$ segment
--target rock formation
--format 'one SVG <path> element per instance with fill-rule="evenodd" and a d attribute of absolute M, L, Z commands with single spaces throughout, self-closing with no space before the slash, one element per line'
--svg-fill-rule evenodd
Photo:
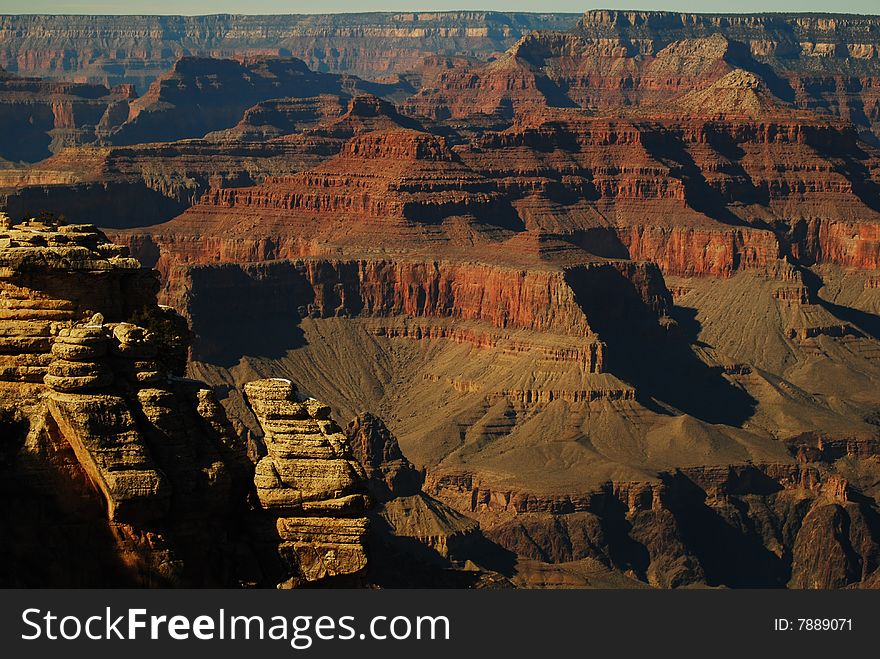
<path fill-rule="evenodd" d="M 313 72 L 301 60 L 294 58 L 257 58 L 241 62 L 227 59 L 185 57 L 178 60 L 168 72 L 156 79 L 145 94 L 131 103 L 126 120 L 103 138 L 108 143 L 122 145 L 204 136 L 208 132 L 230 128 L 236 124 L 248 108 L 262 101 L 276 98 L 309 97 L 321 94 L 352 95 L 360 91 L 391 95 L 402 92 L 401 85 L 365 82 L 355 77 Z"/>
<path fill-rule="evenodd" d="M 759 585 L 802 588 L 836 588 L 860 582 L 877 569 L 878 544 L 871 537 L 864 510 L 853 504 L 851 485 L 827 470 L 827 464 L 797 464 L 733 465 L 718 469 L 692 468 L 661 474 L 658 482 L 607 482 L 584 498 L 535 498 L 524 493 L 482 490 L 480 485 L 449 476 L 429 484 L 427 490 L 451 503 L 454 496 L 466 496 L 469 515 L 484 519 L 488 511 L 517 510 L 515 515 L 487 530 L 488 537 L 522 556 L 551 563 L 590 560 L 618 567 L 659 588 L 706 582 L 751 587 Z"/>
<path fill-rule="evenodd" d="M 255 480 L 257 495 L 263 508 L 275 517 L 280 544 L 279 551 L 289 566 L 291 576 L 283 585 L 294 585 L 333 577 L 356 576 L 364 572 L 367 564 L 365 541 L 367 522 L 364 514 L 370 502 L 364 492 L 365 476 L 362 466 L 352 456 L 345 436 L 330 416 L 330 408 L 313 399 L 299 400 L 296 387 L 290 380 L 270 379 L 250 382 L 245 386 L 245 394 L 260 424 L 267 453 L 257 464 Z"/>
<path fill-rule="evenodd" d="M 405 458 L 382 421 L 368 414 L 358 418 L 356 453 L 324 404 L 299 395 L 291 380 L 266 379 L 249 382 L 244 391 L 259 424 L 262 457 L 252 465 L 243 442 L 210 388 L 198 381 L 177 377 L 189 338 L 173 310 L 155 305 L 156 273 L 145 269 L 92 226 L 32 220 L 16 225 L 3 216 L 1 254 L 3 369 L 0 381 L 0 420 L 4 503 L 0 515 L 4 535 L 0 554 L 14 570 L 0 571 L 0 580 L 7 585 L 269 586 L 398 584 L 495 582 L 500 576 L 472 565 L 450 582 L 442 567 L 423 564 L 426 551 L 445 558 L 466 537 L 479 537 L 476 523 L 420 493 L 423 476 Z M 416 541 L 415 573 L 399 574 L 382 563 L 368 571 L 368 554 L 400 541 Z M 368 512 L 384 524 L 370 550 Z M 371 491 L 384 507 L 371 513 Z"/>
<path fill-rule="evenodd" d="M 172 218 L 198 201 L 212 187 L 238 187 L 262 182 L 266 177 L 288 175 L 316 166 L 341 151 L 346 141 L 360 133 L 378 129 L 421 128 L 420 122 L 400 115 L 391 103 L 370 95 L 343 96 L 326 94 L 317 97 L 279 99 L 262 102 L 246 110 L 238 124 L 229 129 L 208 133 L 205 138 L 124 146 L 102 146 L 86 145 L 66 148 L 37 164 L 0 169 L 0 204 L 13 219 L 22 219 L 40 212 L 55 213 L 72 222 L 87 219 L 109 228 L 128 228 L 159 223 Z"/>
<path fill-rule="evenodd" d="M 370 531 L 367 539 L 370 556 L 369 575 L 372 582 L 382 587 L 411 587 L 417 585 L 443 587 L 510 587 L 509 577 L 512 573 L 512 554 L 502 547 L 489 541 L 481 532 L 477 522 L 422 491 L 424 473 L 413 466 L 402 452 L 396 438 L 381 419 L 368 411 L 357 415 L 347 426 L 346 432 L 353 454 L 363 466 L 367 477 L 366 485 L 376 505 L 369 511 Z"/>
<path fill-rule="evenodd" d="M 351 100 L 339 95 L 325 94 L 303 98 L 287 98 L 271 99 L 257 103 L 245 111 L 236 125 L 228 129 L 207 134 L 208 139 L 217 140 L 240 139 L 246 141 L 261 141 L 295 133 L 319 126 L 342 116 Z"/>
<path fill-rule="evenodd" d="M 421 491 L 423 476 L 406 458 L 401 451 L 397 440 L 382 421 L 369 412 L 358 415 L 345 429 L 353 455 L 365 469 L 367 485 L 374 500 L 383 501 L 393 498 L 414 495 Z"/>
<path fill-rule="evenodd" d="M 0 117 L 6 130 L 0 141 L 0 162 L 36 162 L 65 147 L 93 142 L 101 131 L 124 120 L 128 113 L 128 104 L 136 95 L 130 84 L 109 88 L 102 85 L 48 80 L 18 76 L 0 68 Z"/>
<path fill-rule="evenodd" d="M 22 435 L 4 461 L 4 481 L 11 504 L 3 522 L 28 539 L 3 546 L 3 553 L 31 553 L 28 562 L 56 563 L 42 570 L 37 567 L 4 576 L 5 584 L 139 585 L 228 585 L 238 583 L 236 548 L 229 521 L 242 511 L 252 472 L 238 440 L 209 388 L 197 382 L 176 378 L 157 360 L 158 352 L 176 349 L 150 330 L 125 321 L 147 308 L 162 316 L 155 303 L 156 277 L 91 226 L 30 221 L 13 227 L 6 225 L 2 241 L 2 331 L 5 341 L 0 399 L 6 414 L 19 415 Z M 69 561 L 83 561 L 80 570 L 71 563 L 68 578 L 55 575 Z M 66 537 L 43 527 L 48 524 L 73 529 Z M 66 496 L 82 503 L 68 506 Z M 86 539 L 94 533 L 94 546 Z"/>
<path fill-rule="evenodd" d="M 422 90 L 409 103 L 432 116 L 462 116 L 471 113 L 530 112 L 543 106 L 578 107 L 607 111 L 618 106 L 649 106 L 695 89 L 699 91 L 736 67 L 767 73 L 774 92 L 799 107 L 852 121 L 862 133 L 877 135 L 876 113 L 868 110 L 878 107 L 874 82 L 878 74 L 876 45 L 868 35 L 878 28 L 876 16 L 843 16 L 763 15 L 753 16 L 598 10 L 587 12 L 570 32 L 537 32 L 525 36 L 499 60 L 464 68 L 423 81 Z"/>
<path fill-rule="evenodd" d="M 0 242 L 3 285 L 5 351 L 1 361 L 3 380 L 41 383 L 52 360 L 52 342 L 67 325 L 100 312 L 107 321 L 118 322 L 128 318 L 139 309 L 154 302 L 159 284 L 151 273 L 141 270 L 138 262 L 129 256 L 125 248 L 108 242 L 104 236 L 91 225 L 59 225 L 34 221 L 12 226 L 6 217 Z M 100 337 L 68 337 L 71 343 L 100 343 Z M 92 354 L 97 357 L 107 346 L 101 345 Z M 98 382 L 106 383 L 106 374 L 97 378 Z M 83 348 L 83 355 L 91 351 Z"/>
<path fill-rule="evenodd" d="M 84 146 L 65 149 L 33 166 L 0 170 L 0 202 L 10 216 L 18 220 L 44 212 L 64 217 L 71 222 L 93 220 L 108 228 L 124 228 L 156 224 L 174 217 L 196 202 L 211 185 L 243 185 L 261 182 L 265 176 L 290 174 L 315 165 L 338 150 L 338 141 L 307 139 L 252 143 L 196 140 L 117 147 Z"/>
<path fill-rule="evenodd" d="M 567 29 L 576 23 L 577 14 L 534 14 L 462 11 L 419 13 L 380 13 L 266 16 L 228 15 L 198 16 L 26 16 L 6 15 L 0 22 L 0 66 L 26 75 L 86 79 L 103 84 L 132 83 L 143 93 L 155 76 L 166 70 L 182 55 L 222 57 L 265 55 L 301 57 L 313 69 L 370 77 L 385 76 L 417 69 L 423 58 L 440 52 L 446 55 L 488 55 L 503 50 L 523 35 L 537 29 Z"/>

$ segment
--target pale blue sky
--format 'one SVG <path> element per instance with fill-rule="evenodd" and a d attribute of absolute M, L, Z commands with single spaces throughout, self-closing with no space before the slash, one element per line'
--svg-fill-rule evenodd
<path fill-rule="evenodd" d="M 255 14 L 348 12 L 357 11 L 404 11 L 470 9 L 488 9 L 502 11 L 540 11 L 581 12 L 593 8 L 655 9 L 689 12 L 752 12 L 771 11 L 880 13 L 880 6 L 876 0 L 744 0 L 734 3 L 722 0 L 634 0 L 624 1 L 606 0 L 595 3 L 572 0 L 419 0 L 323 0 L 319 2 L 291 0 L 142 0 L 135 2 L 120 0 L 0 0 L 0 13 L 159 14 L 197 14 L 230 13 Z"/>

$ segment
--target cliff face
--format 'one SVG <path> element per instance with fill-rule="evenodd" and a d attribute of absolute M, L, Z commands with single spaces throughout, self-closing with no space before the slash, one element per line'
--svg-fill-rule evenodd
<path fill-rule="evenodd" d="M 128 257 L 125 249 L 107 242 L 93 227 L 83 226 L 60 227 L 55 232 L 50 226 L 26 225 L 21 228 L 7 229 L 3 241 L 4 298 L 7 350 L 3 357 L 4 379 L 29 382 L 42 382 L 51 358 L 50 350 L 53 338 L 64 325 L 97 313 L 102 313 L 107 321 L 118 322 L 131 318 L 136 311 L 154 304 L 159 285 L 154 275 L 141 270 L 137 261 Z M 44 267 L 48 258 L 51 267 Z"/>
<path fill-rule="evenodd" d="M 250 427 L 239 392 L 247 378 L 287 376 L 349 416 L 366 408 L 380 411 L 408 457 L 426 468 L 426 492 L 385 502 L 370 518 L 443 548 L 458 534 L 429 532 L 440 509 L 422 495 L 480 521 L 485 537 L 520 557 L 518 567 L 505 573 L 514 583 L 533 585 L 536 573 L 561 575 L 560 563 L 583 562 L 620 577 L 667 588 L 689 584 L 838 587 L 869 584 L 876 569 L 873 523 L 876 434 L 872 382 L 876 381 L 873 270 L 877 261 L 877 150 L 856 126 L 798 103 L 757 55 L 723 34 L 672 40 L 646 56 L 570 34 L 527 37 L 503 57 L 479 67 L 451 62 L 425 73 L 423 90 L 402 105 L 413 125 L 379 101 L 301 131 L 341 140 L 336 155 L 304 171 L 239 188 L 213 187 L 190 209 L 167 224 L 118 234 L 140 256 L 163 273 L 163 298 L 188 312 L 197 336 L 193 369 L 227 390 L 226 404 L 241 425 Z M 794 440 L 850 446 L 846 454 L 805 453 Z M 840 298 L 822 283 L 843 268 L 850 283 Z M 345 354 L 346 375 L 328 379 L 321 364 Z M 363 124 L 370 107 L 389 124 Z M 260 330 L 260 347 L 241 340 Z M 238 322 L 223 322 L 231 308 Z"/>
<path fill-rule="evenodd" d="M 11 217 L 20 220 L 44 211 L 61 216 L 72 222 L 92 220 L 107 228 L 123 228 L 156 224 L 175 217 L 197 201 L 210 186 L 250 185 L 263 180 L 268 175 L 288 174 L 316 165 L 339 149 L 339 140 L 305 139 L 253 143 L 198 140 L 116 147 L 85 146 L 67 149 L 30 167 L 11 168 L 0 171 L 0 202 Z"/>
<path fill-rule="evenodd" d="M 363 318 L 390 319 L 373 326 L 371 332 L 387 338 L 442 339 L 492 349 L 508 345 L 512 353 L 531 351 L 551 359 L 569 363 L 587 373 L 603 373 L 604 348 L 585 313 L 582 298 L 587 297 L 606 314 L 664 313 L 670 299 L 657 271 L 649 269 L 622 271 L 610 266 L 587 267 L 560 272 L 523 272 L 495 267 L 439 262 L 347 261 L 308 259 L 265 265 L 190 268 L 183 279 L 169 278 L 168 297 L 189 310 L 198 337 L 193 348 L 198 359 L 206 361 L 234 362 L 237 349 L 247 349 L 240 335 L 249 326 L 266 322 L 269 332 L 283 332 L 283 322 L 309 318 Z M 225 294 L 239 302 L 242 289 L 251 289 L 249 301 L 239 313 L 252 319 L 219 327 L 210 299 Z M 296 345 L 296 341 L 273 334 L 266 339 L 269 352 Z M 414 321 L 400 323 L 406 317 Z"/>
<path fill-rule="evenodd" d="M 366 131 L 421 127 L 418 121 L 399 115 L 391 103 L 370 95 L 323 95 L 304 98 L 267 101 L 247 109 L 238 124 L 229 129 L 208 133 L 205 138 L 124 146 L 71 146 L 32 166 L 11 167 L 0 170 L 0 203 L 15 220 L 46 211 L 73 221 L 94 221 L 105 227 L 122 228 L 153 225 L 172 218 L 198 201 L 211 188 L 241 187 L 262 182 L 266 177 L 286 175 L 314 167 L 340 152 L 348 139 Z M 297 91 L 311 92 L 308 85 Z"/>
<path fill-rule="evenodd" d="M 878 28 L 875 17 L 829 15 L 821 16 L 781 14 L 751 16 L 622 11 L 592 11 L 579 18 L 570 14 L 506 14 L 487 12 L 289 16 L 278 17 L 238 16 L 174 17 L 6 16 L 2 17 L 0 65 L 19 74 L 69 78 L 103 84 L 134 83 L 142 94 L 155 76 L 169 69 L 175 60 L 184 55 L 220 57 L 264 55 L 291 56 L 303 59 L 312 69 L 373 77 L 422 69 L 424 57 L 466 55 L 482 59 L 505 50 L 532 31 L 572 31 L 572 37 L 552 38 L 569 52 L 580 47 L 572 43 L 594 43 L 594 56 L 601 65 L 590 70 L 592 87 L 627 95 L 632 71 L 604 63 L 600 59 L 639 55 L 650 60 L 675 40 L 709 38 L 717 34 L 743 44 L 745 53 L 758 60 L 783 67 L 793 93 L 802 105 L 833 111 L 875 132 L 876 76 L 877 47 L 871 36 Z M 542 36 L 526 48 L 530 63 L 552 56 L 553 42 Z M 565 82 L 586 76 L 581 73 Z"/>
<path fill-rule="evenodd" d="M 822 262 L 873 269 L 876 245 L 872 236 L 879 218 L 874 196 L 877 150 L 859 140 L 851 128 L 777 106 L 761 108 L 757 117 L 747 117 L 737 96 L 738 112 L 697 118 L 694 112 L 667 105 L 650 115 L 617 119 L 556 112 L 475 140 L 460 152 L 463 162 L 504 190 L 529 229 L 558 235 L 598 255 L 620 255 L 657 262 L 666 274 L 728 276 L 737 269 L 765 267 L 783 255 L 810 264 Z M 727 90 L 714 88 L 712 98 L 723 103 Z M 715 112 L 704 100 L 706 116 Z"/>
<path fill-rule="evenodd" d="M 5 128 L 4 135 L 0 142 L 0 159 L 13 163 L 38 161 L 65 147 L 92 142 L 97 138 L 98 126 L 109 126 L 121 121 L 127 113 L 128 102 L 136 96 L 130 86 L 122 85 L 111 89 L 101 85 L 20 77 L 0 69 L 0 120 Z"/>
<path fill-rule="evenodd" d="M 789 91 L 776 68 L 721 32 L 666 42 L 648 57 L 576 34 L 544 33 L 528 36 L 498 60 L 476 67 L 454 60 L 426 65 L 423 89 L 402 103 L 404 117 L 387 101 L 359 94 L 366 89 L 398 99 L 413 89 L 407 83 L 377 84 L 349 77 L 311 72 L 299 59 L 222 60 L 183 58 L 141 98 L 126 101 L 126 116 L 105 122 L 95 130 L 103 141 L 126 143 L 199 135 L 205 139 L 111 148 L 84 147 L 66 151 L 31 167 L 7 168 L 0 176 L 7 210 L 15 216 L 67 207 L 74 218 L 88 215 L 125 226 L 159 223 L 199 201 L 227 208 L 264 208 L 335 213 L 339 204 L 364 217 L 386 213 L 435 222 L 452 214 L 473 215 L 512 229 L 522 220 L 530 229 L 579 241 L 582 233 L 616 226 L 615 246 L 600 253 L 655 259 L 668 273 L 727 275 L 741 267 L 762 267 L 782 254 L 811 263 L 868 264 L 875 260 L 870 228 L 876 221 L 877 152 L 870 135 L 827 103 L 800 103 Z M 393 177 L 402 177 L 415 192 L 428 193 L 444 180 L 444 196 L 431 205 L 413 197 L 392 208 L 378 201 Z M 365 167 L 364 197 L 355 199 L 340 187 L 351 171 Z M 414 141 L 442 143 L 443 157 L 420 152 Z M 131 195 L 143 202 L 124 219 L 113 219 Z M 417 162 L 414 173 L 434 182 L 410 181 L 401 168 L 405 162 Z M 596 82 L 593 69 L 620 77 L 614 85 Z M 644 206 L 650 203 L 662 220 L 645 223 Z M 865 237 L 853 244 L 834 237 L 852 231 Z M 387 172 L 380 164 L 383 158 L 395 160 Z M 313 178 L 287 176 L 306 169 Z"/>
<path fill-rule="evenodd" d="M 486 531 L 488 537 L 522 555 L 539 561 L 566 562 L 588 559 L 629 572 L 659 588 L 709 582 L 741 587 L 839 588 L 862 584 L 878 569 L 878 547 L 871 513 L 853 500 L 858 498 L 844 478 L 827 471 L 827 464 L 797 464 L 733 465 L 715 469 L 687 468 L 662 474 L 653 482 L 609 482 L 581 497 L 538 497 L 527 493 L 489 487 L 467 476 L 448 474 L 433 476 L 426 490 L 481 519 L 515 513 Z"/>
<path fill-rule="evenodd" d="M 266 99 L 311 96 L 326 94 L 349 95 L 366 92 L 392 95 L 405 89 L 399 85 L 366 82 L 354 77 L 312 72 L 303 61 L 293 58 L 259 58 L 241 62 L 233 60 L 187 57 L 177 60 L 169 71 L 156 79 L 144 95 L 131 103 L 126 121 L 120 126 L 109 131 L 104 139 L 113 144 L 130 144 L 204 136 L 208 132 L 229 128 L 237 123 L 246 109 Z"/>
<path fill-rule="evenodd" d="M 305 60 L 311 69 L 374 77 L 415 70 L 423 58 L 440 52 L 447 55 L 486 55 L 503 50 L 523 35 L 535 29 L 569 29 L 577 20 L 577 14 L 519 14 L 472 12 L 334 14 L 271 16 L 220 15 L 199 17 L 167 16 L 3 16 L 0 20 L 0 66 L 23 74 L 86 80 L 103 84 L 134 83 L 143 93 L 155 76 L 168 69 L 175 60 L 184 55 L 220 57 L 263 55 L 292 56 Z"/>
<path fill-rule="evenodd" d="M 364 572 L 366 519 L 346 516 L 367 506 L 366 497 L 348 491 L 361 485 L 364 471 L 354 459 L 336 460 L 334 451 L 347 456 L 343 436 L 322 405 L 295 402 L 293 385 L 270 381 L 252 383 L 247 392 L 262 425 L 269 454 L 253 468 L 244 445 L 208 386 L 179 376 L 186 364 L 186 323 L 170 309 L 156 306 L 157 278 L 91 226 L 26 222 L 11 229 L 6 219 L 0 246 L 2 365 L 0 372 L 0 422 L 3 432 L 3 507 L 0 523 L 6 530 L 0 552 L 14 569 L 2 572 L 4 584 L 23 586 L 184 586 L 295 585 Z M 255 484 L 260 503 L 254 510 L 247 498 Z"/>
<path fill-rule="evenodd" d="M 196 344 L 197 368 L 213 374 L 233 398 L 229 385 L 258 374 L 297 375 L 307 389 L 343 409 L 381 409 L 393 422 L 406 455 L 427 466 L 426 494 L 466 516 L 478 519 L 487 538 L 526 559 L 552 566 L 573 561 L 597 561 L 607 569 L 664 588 L 696 583 L 775 587 L 805 583 L 824 588 L 860 584 L 876 569 L 876 547 L 861 540 L 873 533 L 872 479 L 878 446 L 875 426 L 858 418 L 874 404 L 838 415 L 801 387 L 813 387 L 797 371 L 823 362 L 813 356 L 820 345 L 830 352 L 836 344 L 866 355 L 856 363 L 870 372 L 874 341 L 815 327 L 786 340 L 798 349 L 799 366 L 788 373 L 799 384 L 783 383 L 734 358 L 711 353 L 728 347 L 714 337 L 695 364 L 677 338 L 649 332 L 649 311 L 628 299 L 612 277 L 566 276 L 592 328 L 605 341 L 598 373 L 575 355 L 585 339 L 545 327 L 538 331 L 508 326 L 503 330 L 478 320 L 436 318 L 418 309 L 361 308 L 353 282 L 325 305 L 308 305 L 319 282 L 339 293 L 337 269 L 314 265 L 324 279 L 308 274 L 304 263 L 191 268 L 186 307 L 197 321 L 193 328 L 213 344 Z M 733 333 L 760 355 L 777 329 L 767 318 L 800 312 L 817 324 L 830 321 L 793 272 L 779 274 L 760 286 L 745 287 L 717 303 L 742 325 Z M 368 486 L 385 498 L 401 472 L 412 475 L 387 434 L 370 419 L 360 419 L 348 432 L 356 453 L 367 466 Z M 396 501 L 380 514 L 403 534 L 431 538 L 429 528 L 405 530 L 425 509 L 414 502 Z M 330 355 L 345 355 L 346 372 L 328 379 L 325 365 Z M 819 566 L 820 556 L 848 555 L 848 564 L 827 572 Z M 853 390 L 852 376 L 825 373 L 829 386 Z M 741 280 L 742 272 L 728 280 L 696 280 L 719 291 Z M 237 338 L 260 330 L 259 347 Z M 215 299 L 224 299 L 224 317 L 211 311 Z M 532 584 L 524 566 L 511 577 Z M 676 333 L 689 332 L 686 317 L 670 311 L 683 321 Z M 773 290 L 767 309 L 762 306 L 766 287 Z M 717 330 L 718 320 L 701 318 Z"/>
<path fill-rule="evenodd" d="M 200 383 L 173 377 L 158 352 L 174 353 L 175 332 L 167 331 L 162 336 L 126 321 L 139 316 L 156 328 L 174 326 L 174 313 L 156 307 L 157 281 L 121 248 L 106 241 L 92 226 L 57 226 L 30 222 L 5 231 L 2 244 L 3 329 L 4 343 L 0 394 L 5 416 L 17 420 L 19 431 L 5 451 L 4 486 L 8 500 L 3 522 L 27 540 L 3 543 L 3 553 L 23 557 L 30 568 L 3 575 L 4 583 L 22 585 L 165 585 L 237 583 L 236 540 L 227 523 L 242 510 L 250 479 L 250 466 L 211 390 Z M 58 535 L 54 525 L 72 530 Z M 68 576 L 58 575 L 68 560 Z"/>
<path fill-rule="evenodd" d="M 522 233 L 499 258 L 510 259 L 522 254 L 545 255 L 555 251 L 555 259 L 620 257 L 654 261 L 666 274 L 728 276 L 741 269 L 767 268 L 783 256 L 806 264 L 825 263 L 873 269 L 878 261 L 876 231 L 880 218 L 873 199 L 878 159 L 877 150 L 861 141 L 849 128 L 778 109 L 753 118 L 640 117 L 616 119 L 551 114 L 530 124 L 483 136 L 462 147 L 451 148 L 446 140 L 423 131 L 393 129 L 361 133 L 346 143 L 336 142 L 339 155 L 296 176 L 266 177 L 259 186 L 210 189 L 190 211 L 155 233 L 175 250 L 199 250 L 180 258 L 196 262 L 215 257 L 246 261 L 325 253 L 330 244 L 356 251 L 372 250 L 367 233 L 381 228 L 386 238 L 406 242 L 416 251 L 418 240 L 452 247 L 463 236 L 445 225 L 450 218 L 461 217 L 484 242 Z M 258 220 L 264 228 L 260 236 L 249 237 L 247 227 Z M 311 220 L 317 217 L 345 218 L 342 225 Z M 570 248 L 554 246 L 551 239 L 563 240 Z"/>
<path fill-rule="evenodd" d="M 440 116 L 461 116 L 475 112 L 526 112 L 533 109 L 535 99 L 544 98 L 553 107 L 577 106 L 605 110 L 615 107 L 651 105 L 694 89 L 703 89 L 735 67 L 771 74 L 770 82 L 775 92 L 797 106 L 850 121 L 876 141 L 878 126 L 876 121 L 878 61 L 875 35 L 878 28 L 877 17 L 844 16 L 675 14 L 662 12 L 593 11 L 586 13 L 569 33 L 544 32 L 526 36 L 496 62 L 455 71 L 424 82 L 422 91 L 411 101 L 411 107 Z"/>

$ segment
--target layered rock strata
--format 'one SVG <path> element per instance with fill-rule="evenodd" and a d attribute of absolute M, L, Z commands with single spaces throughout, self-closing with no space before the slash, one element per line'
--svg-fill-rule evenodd
<path fill-rule="evenodd" d="M 73 222 L 88 219 L 103 227 L 123 228 L 152 225 L 172 218 L 199 201 L 208 189 L 249 186 L 262 182 L 266 177 L 288 175 L 315 167 L 328 158 L 337 155 L 352 136 L 378 129 L 420 128 L 419 121 L 399 115 L 391 103 L 370 95 L 324 95 L 315 97 L 277 99 L 257 104 L 246 111 L 236 127 L 209 133 L 205 138 L 123 146 L 89 145 L 67 148 L 38 163 L 0 169 L 0 204 L 14 220 L 30 217 L 36 212 L 51 212 Z"/>
<path fill-rule="evenodd" d="M 0 66 L 31 75 L 84 79 L 106 83 L 128 82 L 145 91 L 153 78 L 170 67 L 176 59 L 187 54 L 218 57 L 265 55 L 290 55 L 304 59 L 315 70 L 350 73 L 367 77 L 385 76 L 417 69 L 423 58 L 440 52 L 446 55 L 487 55 L 503 50 L 521 36 L 535 29 L 567 29 L 576 23 L 577 14 L 533 14 L 464 11 L 454 12 L 331 14 L 274 16 L 220 15 L 198 17 L 170 16 L 3 16 L 0 25 Z"/>
<path fill-rule="evenodd" d="M 169 71 L 156 79 L 145 94 L 131 103 L 125 121 L 107 132 L 103 139 L 112 144 L 132 144 L 203 136 L 209 132 L 234 127 L 248 108 L 268 99 L 310 97 L 328 93 L 347 97 L 366 92 L 392 96 L 403 91 L 400 84 L 370 83 L 351 76 L 314 72 L 301 60 L 294 58 L 252 58 L 241 61 L 224 59 L 185 57 L 177 61 Z"/>
<path fill-rule="evenodd" d="M 65 147 L 93 142 L 101 131 L 124 121 L 128 111 L 128 103 L 137 96 L 130 85 L 122 85 L 111 89 L 102 85 L 68 81 L 51 81 L 21 77 L 0 69 L 0 116 L 6 131 L 0 142 L 0 163 L 4 160 L 13 163 L 38 161 Z"/>
<path fill-rule="evenodd" d="M 312 582 L 335 577 L 355 577 L 363 573 L 367 564 L 365 545 L 367 522 L 364 514 L 370 502 L 365 492 L 365 475 L 362 466 L 352 456 L 345 436 L 330 416 L 330 409 L 314 399 L 300 399 L 295 385 L 288 380 L 271 379 L 249 382 L 245 387 L 245 394 L 260 424 L 267 453 L 257 464 L 255 480 L 257 495 L 263 508 L 274 516 L 280 544 L 278 549 L 288 565 L 291 577 L 281 585 L 295 585 L 301 581 Z"/>
<path fill-rule="evenodd" d="M 4 479 L 10 486 L 31 480 L 20 492 L 7 494 L 25 510 L 38 511 L 31 521 L 7 510 L 2 524 L 12 524 L 27 541 L 2 548 L 4 553 L 31 552 L 35 560 L 52 561 L 60 554 L 86 565 L 80 577 L 53 577 L 55 567 L 4 576 L 4 582 L 25 584 L 136 585 L 236 585 L 243 579 L 232 520 L 246 512 L 245 496 L 250 486 L 252 469 L 221 408 L 204 384 L 173 377 L 158 355 L 176 350 L 173 337 L 124 321 L 135 316 L 161 318 L 168 313 L 155 307 L 156 278 L 92 227 L 32 221 L 6 229 L 0 254 L 3 265 L 2 331 L 6 341 L 0 399 L 4 410 L 17 409 L 24 425 L 22 444 L 13 448 L 4 466 Z M 35 526 L 49 523 L 72 529 L 68 537 L 57 537 Z M 80 533 L 93 534 L 95 545 L 87 548 Z M 82 503 L 65 512 L 65 497 Z"/>
<path fill-rule="evenodd" d="M 540 496 L 491 488 L 450 474 L 432 478 L 427 490 L 451 504 L 454 497 L 465 496 L 470 500 L 453 505 L 488 523 L 487 537 L 527 558 L 554 563 L 588 559 L 619 568 L 657 587 L 674 587 L 694 583 L 721 583 L 733 586 L 787 586 L 795 588 L 840 588 L 869 582 L 880 565 L 872 512 L 857 503 L 858 497 L 846 480 L 821 463 L 734 465 L 715 468 L 683 468 L 648 482 L 609 482 L 583 498 Z M 713 537 L 706 536 L 706 528 L 712 529 Z M 516 511 L 512 514 L 499 514 L 501 510 Z"/>
<path fill-rule="evenodd" d="M 423 89 L 409 103 L 427 116 L 452 117 L 480 113 L 507 115 L 531 112 L 542 107 L 581 107 L 603 111 L 622 106 L 649 106 L 681 95 L 687 91 L 704 89 L 735 67 L 770 73 L 774 91 L 799 107 L 842 118 L 855 123 L 861 132 L 876 139 L 876 81 L 878 73 L 876 47 L 866 35 L 877 29 L 876 16 L 815 16 L 795 15 L 725 16 L 600 10 L 586 13 L 575 28 L 567 32 L 541 32 L 527 35 L 496 61 L 458 68 L 423 81 Z"/>
<path fill-rule="evenodd" d="M 53 339 L 73 322 L 100 312 L 107 321 L 117 322 L 130 318 L 134 312 L 155 302 L 158 283 L 154 275 L 141 269 L 137 261 L 129 256 L 125 248 L 108 242 L 103 234 L 90 225 L 59 225 L 48 222 L 31 221 L 12 226 L 7 217 L 0 239 L 0 273 L 3 295 L 3 330 L 0 360 L 0 380 L 41 383 L 49 365 Z M 96 356 L 106 347 L 101 336 L 88 337 L 88 328 L 76 331 L 84 336 L 68 336 L 70 343 L 86 345 L 93 341 L 97 346 L 91 352 Z M 96 376 L 98 383 L 107 382 L 105 376 Z M 83 355 L 91 348 L 83 348 Z"/>

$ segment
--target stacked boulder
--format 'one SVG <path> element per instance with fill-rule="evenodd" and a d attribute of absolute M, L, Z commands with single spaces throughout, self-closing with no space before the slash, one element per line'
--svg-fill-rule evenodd
<path fill-rule="evenodd" d="M 53 357 L 44 380 L 50 391 L 47 402 L 54 421 L 71 446 L 90 479 L 104 495 L 110 520 L 114 522 L 142 525 L 163 517 L 168 511 L 170 483 L 155 462 L 138 427 L 136 417 L 129 403 L 116 385 L 110 354 L 112 328 L 104 325 L 102 316 L 96 313 L 89 321 L 61 330 L 52 345 L 51 353 Z"/>
<path fill-rule="evenodd" d="M 366 478 L 363 468 L 352 455 L 346 437 L 330 416 L 330 408 L 313 399 L 301 399 L 293 382 L 281 379 L 265 379 L 245 384 L 246 396 L 263 430 L 267 453 L 256 466 L 255 485 L 261 506 L 274 518 L 279 544 L 278 549 L 287 569 L 287 578 L 279 585 L 289 586 L 336 577 L 352 577 L 362 574 L 367 564 L 365 545 L 367 522 L 365 515 L 370 500 L 365 494 Z"/>
<path fill-rule="evenodd" d="M 60 360 L 82 364 L 56 363 L 53 375 L 58 387 L 103 386 L 108 374 L 81 373 L 89 369 L 84 364 L 104 356 L 97 354 L 89 355 L 89 346 L 104 340 L 95 327 L 78 328 L 71 333 L 71 326 L 98 313 L 112 323 L 129 319 L 139 310 L 156 307 L 157 273 L 141 268 L 137 260 L 128 256 L 127 248 L 111 243 L 94 225 L 67 225 L 51 220 L 31 220 L 14 225 L 0 212 L 0 382 L 43 383 L 50 362 Z M 59 343 L 56 354 L 49 353 L 54 343 Z"/>
<path fill-rule="evenodd" d="M 119 323 L 112 327 L 111 351 L 114 357 L 113 364 L 116 372 L 134 386 L 142 386 L 159 382 L 167 379 L 167 374 L 163 372 L 159 363 L 155 360 L 158 351 L 147 330 L 131 323 Z"/>
<path fill-rule="evenodd" d="M 105 323 L 102 314 L 96 314 L 87 322 L 60 329 L 52 344 L 51 357 L 43 382 L 56 392 L 82 392 L 104 389 L 113 385 L 123 386 L 127 389 L 135 389 L 168 381 L 168 375 L 156 359 L 158 348 L 147 329 L 131 323 Z"/>
<path fill-rule="evenodd" d="M 60 330 L 51 348 L 52 360 L 49 365 L 43 381 L 55 391 L 64 392 L 86 391 L 108 387 L 113 383 L 113 375 L 108 362 L 108 354 L 109 340 L 100 315 L 96 315 L 87 323 Z"/>

